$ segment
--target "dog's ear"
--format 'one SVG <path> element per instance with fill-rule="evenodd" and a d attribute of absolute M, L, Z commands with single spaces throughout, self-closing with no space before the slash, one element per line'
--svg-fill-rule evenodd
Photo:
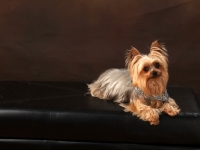
<path fill-rule="evenodd" d="M 167 51 L 164 45 L 163 44 L 159 44 L 157 40 L 155 41 L 151 44 L 150 53 L 150 55 L 160 57 L 160 56 L 164 56 L 166 60 L 168 60 L 168 56 Z"/>
<path fill-rule="evenodd" d="M 130 62 L 134 60 L 134 64 L 135 63 L 142 57 L 140 53 L 136 48 L 132 47 L 129 51 L 128 49 L 125 55 L 125 66 L 128 67 L 129 67 L 130 63 Z"/>
<path fill-rule="evenodd" d="M 158 42 L 158 40 L 157 40 L 153 42 L 152 41 L 151 47 L 157 47 L 162 48 L 162 47 Z"/>

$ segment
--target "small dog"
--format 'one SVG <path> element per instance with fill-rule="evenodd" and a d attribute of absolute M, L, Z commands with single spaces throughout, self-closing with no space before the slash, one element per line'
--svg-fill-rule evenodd
<path fill-rule="evenodd" d="M 177 115 L 180 111 L 179 107 L 173 99 L 169 97 L 166 88 L 168 80 L 168 56 L 167 51 L 164 45 L 158 43 L 158 41 L 156 41 L 151 44 L 150 51 L 149 55 L 142 55 L 136 48 L 132 47 L 126 54 L 126 58 L 125 62 L 127 69 L 110 69 L 101 74 L 97 80 L 92 83 L 88 85 L 89 92 L 93 96 L 101 99 L 112 100 L 121 104 L 118 104 L 126 109 L 123 110 L 126 112 L 130 112 L 134 115 L 145 121 L 149 121 L 151 125 L 159 125 L 159 113 L 164 112 L 171 116 Z"/>

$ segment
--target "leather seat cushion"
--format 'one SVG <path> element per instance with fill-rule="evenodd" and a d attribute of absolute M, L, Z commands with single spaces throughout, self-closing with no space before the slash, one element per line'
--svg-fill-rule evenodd
<path fill-rule="evenodd" d="M 112 143 L 119 142 L 124 143 L 153 144 L 194 145 L 200 145 L 200 132 L 199 128 L 200 124 L 200 109 L 198 101 L 192 89 L 185 87 L 168 87 L 168 92 L 170 97 L 174 98 L 181 109 L 179 116 L 171 117 L 165 114 L 161 114 L 160 119 L 160 124 L 156 126 L 152 126 L 147 122 L 142 121 L 135 116 L 132 116 L 131 113 L 124 113 L 122 107 L 112 101 L 105 101 L 90 96 L 87 92 L 87 87 L 86 83 L 65 82 L 0 82 L 0 139 L 21 139 L 50 140 L 71 141 L 94 142 L 108 142 Z"/>

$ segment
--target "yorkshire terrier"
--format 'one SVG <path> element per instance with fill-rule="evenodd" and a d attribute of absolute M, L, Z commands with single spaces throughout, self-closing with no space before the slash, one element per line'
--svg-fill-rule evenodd
<path fill-rule="evenodd" d="M 149 121 L 151 125 L 159 125 L 159 113 L 164 112 L 171 116 L 177 115 L 180 111 L 179 107 L 173 99 L 169 97 L 166 87 L 167 85 L 169 75 L 168 74 L 168 56 L 167 51 L 164 45 L 159 43 L 156 41 L 151 44 L 150 51 L 149 55 L 144 55 L 140 53 L 137 49 L 133 47 L 129 50 L 127 52 L 125 56 L 125 62 L 127 69 L 110 69 L 101 74 L 97 80 L 92 83 L 88 85 L 89 92 L 93 96 L 101 99 L 112 100 L 121 104 L 118 104 L 126 109 L 123 110 L 126 112 L 130 112 L 138 117 L 144 121 Z"/>

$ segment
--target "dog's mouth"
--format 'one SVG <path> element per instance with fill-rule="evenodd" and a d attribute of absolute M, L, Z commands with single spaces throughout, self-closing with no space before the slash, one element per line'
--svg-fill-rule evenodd
<path fill-rule="evenodd" d="M 156 76 L 150 76 L 147 80 L 147 82 L 150 82 L 154 80 L 159 80 L 161 76 L 162 75 L 158 75 Z"/>

